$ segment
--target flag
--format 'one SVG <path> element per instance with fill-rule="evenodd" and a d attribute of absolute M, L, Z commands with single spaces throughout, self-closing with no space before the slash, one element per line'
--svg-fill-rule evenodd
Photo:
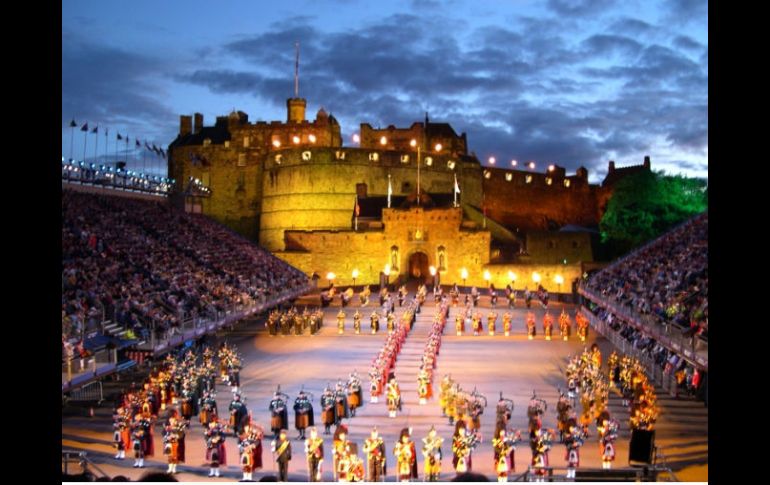
<path fill-rule="evenodd" d="M 144 145 L 146 149 L 151 150 L 153 149 L 149 146 L 148 142 L 144 142 Z"/>
<path fill-rule="evenodd" d="M 392 183 L 391 179 L 389 174 L 388 184 L 387 201 L 388 208 L 392 207 L 391 206 L 391 197 L 393 192 Z"/>
<path fill-rule="evenodd" d="M 160 153 L 163 158 L 166 158 L 166 152 L 162 149 L 160 149 Z"/>
<path fill-rule="evenodd" d="M 91 132 L 91 133 L 95 134 L 98 133 L 98 126 L 99 125 L 95 126 Z"/>
<path fill-rule="evenodd" d="M 457 179 L 456 175 L 455 174 L 454 181 L 454 190 L 455 194 L 459 194 L 461 192 L 460 189 Z"/>
<path fill-rule="evenodd" d="M 69 127 L 71 127 L 72 128 L 77 126 L 77 124 L 75 120 L 74 119 L 70 122 Z"/>
<path fill-rule="evenodd" d="M 152 151 L 156 153 L 156 154 L 160 154 L 160 151 L 153 143 L 152 147 Z"/>
<path fill-rule="evenodd" d="M 135 146 L 139 148 L 141 148 L 141 144 L 139 139 L 135 139 Z"/>
<path fill-rule="evenodd" d="M 360 206 L 358 200 L 358 195 L 356 195 L 355 204 L 355 215 L 357 218 L 360 214 Z"/>
<path fill-rule="evenodd" d="M 81 131 L 87 132 L 88 130 L 88 124 L 87 122 L 81 127 Z"/>
<path fill-rule="evenodd" d="M 123 140 L 122 136 L 118 133 L 117 134 L 117 140 Z"/>

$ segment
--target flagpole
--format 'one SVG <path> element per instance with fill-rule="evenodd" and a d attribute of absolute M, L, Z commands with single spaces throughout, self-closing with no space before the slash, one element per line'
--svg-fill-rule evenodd
<path fill-rule="evenodd" d="M 95 153 L 94 157 L 95 161 L 96 162 L 98 147 L 98 124 L 95 128 L 96 131 L 94 132 L 96 140 L 95 147 Z"/>
<path fill-rule="evenodd" d="M 74 129 L 75 125 L 74 127 L 71 121 L 70 125 L 71 131 L 71 142 L 70 157 L 70 161 L 74 160 L 73 159 L 74 136 Z M 74 123 L 74 118 L 73 121 Z"/>
<path fill-rule="evenodd" d="M 84 153 L 83 160 L 85 163 L 86 153 L 87 141 L 88 129 L 85 130 L 84 143 Z"/>
<path fill-rule="evenodd" d="M 391 198 L 392 190 L 391 179 L 391 175 L 389 172 L 388 177 L 388 191 L 387 204 L 388 208 L 391 208 Z"/>
<path fill-rule="evenodd" d="M 108 128 L 105 128 L 105 163 L 108 156 L 108 148 L 109 144 L 108 133 Z"/>
<path fill-rule="evenodd" d="M 454 180 L 455 184 L 453 189 L 454 195 L 454 207 L 457 207 L 457 186 L 458 188 L 456 173 L 454 175 Z"/>
<path fill-rule="evenodd" d="M 417 170 L 417 204 L 419 207 L 420 203 L 420 193 L 421 189 L 420 180 L 420 176 L 421 156 L 420 145 L 418 145 L 418 149 Z"/>

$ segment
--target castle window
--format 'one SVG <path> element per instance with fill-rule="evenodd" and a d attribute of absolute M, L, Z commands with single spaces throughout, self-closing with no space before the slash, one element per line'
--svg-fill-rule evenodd
<path fill-rule="evenodd" d="M 528 184 L 532 182 L 532 175 L 526 175 L 525 180 L 526 183 Z"/>
<path fill-rule="evenodd" d="M 506 173 L 505 176 L 506 181 L 510 182 L 511 180 L 512 182 L 512 173 Z"/>
<path fill-rule="evenodd" d="M 250 144 L 250 140 L 249 136 L 244 136 L 243 141 L 243 146 L 244 148 L 248 148 Z"/>
<path fill-rule="evenodd" d="M 402 154 L 400 158 L 402 163 L 408 163 L 410 158 L 408 154 L 404 154 L 403 156 Z"/>
<path fill-rule="evenodd" d="M 209 138 L 205 138 L 203 141 L 203 146 L 210 146 L 211 144 L 211 139 Z"/>
<path fill-rule="evenodd" d="M 563 181 L 564 187 L 569 188 L 571 183 L 572 182 L 568 179 L 566 179 Z"/>
<path fill-rule="evenodd" d="M 398 247 L 394 245 L 390 250 L 390 268 L 392 272 L 398 273 L 399 269 L 399 251 Z"/>
<path fill-rule="evenodd" d="M 376 152 L 371 152 L 373 153 L 369 153 L 369 160 L 372 161 L 378 161 L 379 159 L 379 154 Z"/>
<path fill-rule="evenodd" d="M 443 246 L 439 246 L 437 249 L 437 253 L 438 271 L 446 271 L 446 248 Z"/>
<path fill-rule="evenodd" d="M 275 161 L 277 164 L 281 164 L 282 162 L 282 154 L 276 154 L 275 157 Z"/>
<path fill-rule="evenodd" d="M 455 166 L 455 162 L 453 160 L 449 160 L 448 162 L 447 160 L 447 166 L 450 170 L 454 170 Z"/>
<path fill-rule="evenodd" d="M 338 160 L 345 160 L 345 152 L 340 150 L 336 150 L 338 151 L 335 151 L 335 158 Z"/>
<path fill-rule="evenodd" d="M 484 170 L 483 174 L 485 179 L 490 179 L 491 175 L 491 172 L 488 170 Z"/>
<path fill-rule="evenodd" d="M 224 147 L 226 148 L 230 148 L 230 141 L 228 140 L 227 139 L 224 143 Z"/>
<path fill-rule="evenodd" d="M 432 166 L 433 162 L 433 161 L 432 157 L 429 156 L 425 158 L 426 165 L 428 166 Z"/>
<path fill-rule="evenodd" d="M 412 186 L 410 182 L 403 182 L 402 185 L 401 190 L 402 194 L 408 194 L 411 192 L 412 188 Z"/>
<path fill-rule="evenodd" d="M 546 177 L 545 182 L 546 180 L 546 184 L 550 186 L 551 184 L 552 186 L 552 182 L 554 180 L 550 177 Z"/>
<path fill-rule="evenodd" d="M 304 160 L 306 161 L 311 159 L 312 155 L 313 154 L 309 151 L 303 151 L 302 154 L 302 160 Z"/>
<path fill-rule="evenodd" d="M 241 154 L 238 155 L 237 167 L 245 167 L 246 165 L 246 154 L 241 153 Z"/>

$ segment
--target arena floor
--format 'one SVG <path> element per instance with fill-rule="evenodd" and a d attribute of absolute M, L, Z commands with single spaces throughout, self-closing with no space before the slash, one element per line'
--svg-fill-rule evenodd
<path fill-rule="evenodd" d="M 243 357 L 244 367 L 241 373 L 242 392 L 256 421 L 269 429 L 269 402 L 278 384 L 293 400 L 302 386 L 313 394 L 316 421 L 320 420 L 319 401 L 323 388 L 357 370 L 364 383 L 365 403 L 354 418 L 345 421 L 350 430 L 349 439 L 359 444 L 359 449 L 375 424 L 385 440 L 388 457 L 388 481 L 394 481 L 395 459 L 391 452 L 401 428 L 412 427 L 417 446 L 433 424 L 444 439 L 442 470 L 442 480 L 452 479 L 451 448 L 452 427 L 442 415 L 438 403 L 438 385 L 443 374 L 450 374 L 466 390 L 477 389 L 488 398 L 489 405 L 481 419 L 483 441 L 473 453 L 473 470 L 494 479 L 491 439 L 495 422 L 495 406 L 500 392 L 516 404 L 510 425 L 525 432 L 527 425 L 526 408 L 533 391 L 548 402 L 548 409 L 543 421 L 545 427 L 556 428 L 556 404 L 559 388 L 565 388 L 563 369 L 567 359 L 595 341 L 600 345 L 605 363 L 612 349 L 608 341 L 592 333 L 585 345 L 573 336 L 568 343 L 560 340 L 545 341 L 541 333 L 543 310 L 539 304 L 532 307 L 537 317 L 539 335 L 532 341 L 527 340 L 525 328 L 526 308 L 518 305 L 514 311 L 512 336 L 504 337 L 500 331 L 494 336 L 454 336 L 454 309 L 450 310 L 434 377 L 434 398 L 422 406 L 418 405 L 416 376 L 435 308 L 430 296 L 423 309 L 398 358 L 395 372 L 402 391 L 403 413 L 389 419 L 384 399 L 375 405 L 368 402 L 368 372 L 371 362 L 384 343 L 387 333 L 353 335 L 352 315 L 358 302 L 347 309 L 346 334 L 337 335 L 336 323 L 339 301 L 325 310 L 324 327 L 316 336 L 269 336 L 262 324 L 251 322 L 236 329 L 226 340 L 236 344 Z M 659 390 L 659 402 L 662 409 L 655 442 L 680 480 L 708 481 L 708 413 L 703 404 L 689 400 L 676 400 Z M 145 460 L 145 469 L 132 468 L 133 459 L 114 460 L 111 427 L 111 408 L 106 404 L 91 417 L 64 412 L 62 422 L 62 449 L 86 450 L 90 458 L 109 476 L 122 475 L 135 479 L 150 470 L 165 471 L 168 464 L 162 454 L 160 426 L 155 430 L 156 456 Z M 228 462 L 219 479 L 208 477 L 208 468 L 204 466 L 204 441 L 201 425 L 194 419 L 186 438 L 187 462 L 178 466 L 180 481 L 239 481 L 242 474 L 237 462 L 237 444 L 234 437 L 226 441 Z M 609 410 L 622 425 L 614 468 L 628 467 L 628 413 L 620 404 L 620 397 L 612 395 Z M 581 449 L 581 467 L 601 468 L 596 430 L 592 425 L 589 438 Z M 294 439 L 290 475 L 291 481 L 307 481 L 307 471 L 302 442 Z M 516 449 L 515 475 L 526 471 L 531 455 L 526 438 Z M 254 479 L 278 473 L 269 453 L 269 439 L 263 441 L 263 469 L 254 473 Z M 550 454 L 550 466 L 565 467 L 564 446 L 555 441 Z M 331 481 L 331 438 L 325 437 L 324 480 Z M 231 396 L 227 388 L 220 386 L 217 398 L 220 412 L 227 409 Z M 362 310 L 362 329 L 369 329 L 370 306 Z M 303 298 L 297 303 L 318 306 L 318 295 Z M 554 301 L 549 309 L 556 318 L 561 311 L 562 304 Z M 489 312 L 489 300 L 481 299 L 482 315 Z M 422 479 L 422 457 L 418 450 L 418 467 Z M 504 309 L 498 308 L 498 331 Z M 567 311 L 574 315 L 573 305 L 567 305 Z M 290 437 L 296 438 L 297 432 L 290 428 Z M 293 414 L 290 410 L 289 421 L 293 426 Z"/>

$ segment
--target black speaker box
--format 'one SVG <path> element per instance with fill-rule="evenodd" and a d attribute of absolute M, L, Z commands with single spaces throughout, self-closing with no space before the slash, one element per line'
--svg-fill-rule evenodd
<path fill-rule="evenodd" d="M 634 462 L 648 464 L 652 464 L 654 454 L 655 430 L 632 430 L 631 438 L 629 448 L 629 463 Z"/>

